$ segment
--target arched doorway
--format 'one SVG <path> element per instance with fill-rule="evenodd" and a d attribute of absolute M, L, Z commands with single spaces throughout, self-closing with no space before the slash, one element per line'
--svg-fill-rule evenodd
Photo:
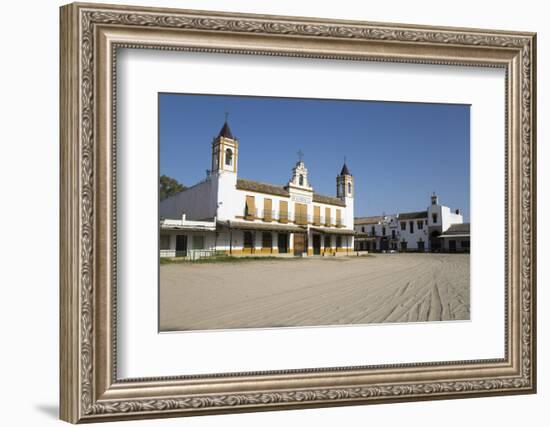
<path fill-rule="evenodd" d="M 438 237 L 442 234 L 438 231 L 436 230 L 430 233 L 430 248 L 432 252 L 440 252 L 441 250 L 441 239 Z"/>

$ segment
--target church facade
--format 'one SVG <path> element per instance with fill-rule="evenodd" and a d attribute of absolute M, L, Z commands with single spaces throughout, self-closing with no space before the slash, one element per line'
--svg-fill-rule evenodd
<path fill-rule="evenodd" d="M 212 142 L 211 170 L 206 179 L 160 202 L 160 255 L 168 257 L 180 256 L 184 257 L 201 256 L 201 251 L 208 254 L 217 253 L 239 256 L 253 255 L 302 256 L 331 256 L 352 254 L 354 246 L 354 180 L 345 163 L 336 179 L 336 197 L 320 194 L 315 191 L 308 178 L 308 171 L 302 158 L 297 162 L 287 185 L 274 185 L 238 177 L 239 141 L 233 135 L 227 121 Z"/>

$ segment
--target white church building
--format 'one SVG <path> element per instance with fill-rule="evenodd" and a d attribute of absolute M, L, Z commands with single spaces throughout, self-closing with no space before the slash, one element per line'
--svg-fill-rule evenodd
<path fill-rule="evenodd" d="M 167 257 L 191 257 L 205 253 L 222 253 L 230 255 L 295 255 L 299 256 L 352 254 L 354 247 L 354 180 L 345 163 L 336 179 L 336 197 L 316 193 L 308 178 L 308 171 L 302 159 L 296 163 L 289 181 L 286 185 L 276 185 L 238 178 L 239 142 L 233 135 L 226 121 L 212 144 L 211 170 L 206 179 L 160 202 L 160 255 Z"/>

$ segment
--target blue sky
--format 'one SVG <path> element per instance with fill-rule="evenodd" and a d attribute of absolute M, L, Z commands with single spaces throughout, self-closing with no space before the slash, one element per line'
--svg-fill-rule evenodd
<path fill-rule="evenodd" d="M 174 178 L 188 186 L 204 179 L 211 162 L 211 142 L 224 123 L 225 112 L 229 113 L 228 121 L 234 135 L 239 141 L 239 177 L 275 184 L 287 184 L 298 157 L 297 152 L 302 150 L 311 183 L 315 191 L 327 195 L 336 195 L 336 179 L 346 158 L 348 166 L 355 179 L 355 217 L 422 210 L 428 206 L 430 194 L 434 191 L 439 195 L 440 203 L 464 210 L 465 221 L 469 221 L 470 193 L 470 107 L 466 105 L 277 98 L 175 94 L 159 94 L 159 115 L 160 173 Z"/>

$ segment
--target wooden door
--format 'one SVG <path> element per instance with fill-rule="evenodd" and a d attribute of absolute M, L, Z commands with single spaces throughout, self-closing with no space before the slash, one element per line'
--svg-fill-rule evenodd
<path fill-rule="evenodd" d="M 295 233 L 294 236 L 294 247 L 293 249 L 294 255 L 300 255 L 304 253 L 306 249 L 306 238 L 305 234 L 301 234 Z"/>

